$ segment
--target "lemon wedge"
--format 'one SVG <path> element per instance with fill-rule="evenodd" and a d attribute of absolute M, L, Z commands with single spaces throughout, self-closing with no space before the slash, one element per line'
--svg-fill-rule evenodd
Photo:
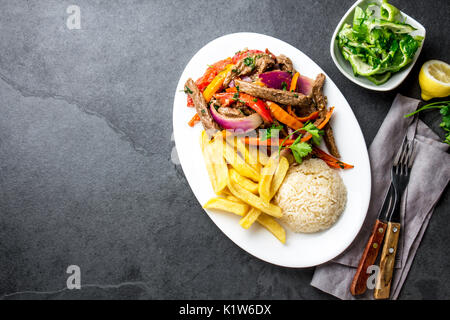
<path fill-rule="evenodd" d="M 419 83 L 421 88 L 422 98 L 426 101 L 435 98 L 442 97 L 446 97 L 450 95 L 450 65 L 442 61 L 436 60 L 430 60 L 423 65 L 419 74 Z"/>

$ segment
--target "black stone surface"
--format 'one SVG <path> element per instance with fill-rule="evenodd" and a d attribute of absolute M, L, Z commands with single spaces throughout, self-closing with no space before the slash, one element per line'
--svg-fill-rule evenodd
<path fill-rule="evenodd" d="M 418 74 L 420 67 L 427 60 L 436 58 L 449 61 L 448 16 L 450 12 L 450 1 L 397 0 L 393 3 L 423 24 L 428 31 L 425 46 L 417 64 L 405 82 L 395 92 L 377 93 L 358 87 L 345 78 L 333 64 L 328 50 L 332 32 L 353 1 L 268 1 L 264 0 L 190 1 L 56 1 L 1 1 L 0 24 L 0 297 L 6 299 L 194 299 L 328 299 L 332 297 L 309 286 L 314 269 L 286 269 L 262 262 L 238 248 L 206 216 L 190 189 L 180 167 L 171 163 L 172 141 L 172 103 L 177 82 L 187 62 L 206 43 L 224 34 L 242 31 L 258 32 L 279 38 L 297 47 L 318 63 L 336 83 L 352 107 L 361 125 L 367 144 L 371 143 L 397 92 L 419 98 Z M 401 295 L 402 299 L 450 298 L 450 255 L 449 194 L 447 190 L 438 204 Z M 72 264 L 80 265 L 82 290 L 66 290 L 66 268 Z M 81 7 L 81 30 L 68 30 L 66 7 L 75 3 Z M 439 133 L 439 115 L 430 112 L 424 120 Z"/>

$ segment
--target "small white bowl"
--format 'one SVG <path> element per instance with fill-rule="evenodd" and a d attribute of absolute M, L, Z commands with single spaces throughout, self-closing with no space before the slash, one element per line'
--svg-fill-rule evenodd
<path fill-rule="evenodd" d="M 416 35 L 421 36 L 424 38 L 414 57 L 413 61 L 404 69 L 392 75 L 392 76 L 388 81 L 381 85 L 376 85 L 369 80 L 362 76 L 356 77 L 349 62 L 345 60 L 340 51 L 338 45 L 336 38 L 343 25 L 346 23 L 352 25 L 355 7 L 359 6 L 365 9 L 369 4 L 374 3 L 380 4 L 382 2 L 378 0 L 357 0 L 354 4 L 346 13 L 337 26 L 331 40 L 330 51 L 332 58 L 337 67 L 341 72 L 345 76 L 350 80 L 358 85 L 371 90 L 380 91 L 388 91 L 394 89 L 400 85 L 410 72 L 416 62 L 421 51 L 425 40 L 426 30 L 421 24 L 403 12 L 401 12 L 402 16 L 406 18 L 406 22 L 418 30 L 411 33 L 411 35 L 416 36 Z"/>

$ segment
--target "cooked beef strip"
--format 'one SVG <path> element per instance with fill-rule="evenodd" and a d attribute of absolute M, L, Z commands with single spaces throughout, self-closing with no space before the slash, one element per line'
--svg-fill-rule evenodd
<path fill-rule="evenodd" d="M 320 115 L 314 124 L 318 125 L 325 119 L 327 111 L 326 105 L 327 103 L 326 97 L 323 94 L 323 87 L 325 80 L 325 75 L 321 73 L 316 78 L 313 85 L 312 91 L 312 95 L 319 111 Z M 337 147 L 334 137 L 333 131 L 329 122 L 324 128 L 324 140 L 329 151 L 335 157 L 340 158 L 340 154 Z"/>
<path fill-rule="evenodd" d="M 234 80 L 237 87 L 238 85 L 240 91 L 251 95 L 256 97 L 261 98 L 282 104 L 295 106 L 308 107 L 312 102 L 311 98 L 300 93 L 292 92 L 264 87 L 238 80 Z"/>
<path fill-rule="evenodd" d="M 269 55 L 264 53 L 259 53 L 255 54 L 250 54 L 247 56 L 254 60 L 254 65 L 249 66 L 245 63 L 249 61 L 244 58 L 238 61 L 235 67 L 229 72 L 225 78 L 223 86 L 227 87 L 231 81 L 239 76 L 248 76 L 254 73 L 258 74 L 264 72 L 275 64 L 275 60 Z"/>
<path fill-rule="evenodd" d="M 226 107 L 222 106 L 218 108 L 218 112 L 226 116 L 233 117 L 244 117 L 243 113 L 238 109 L 231 107 Z"/>
<path fill-rule="evenodd" d="M 281 54 L 282 55 L 277 56 L 276 59 L 276 63 L 280 65 L 282 71 L 285 71 L 295 74 L 295 70 L 292 63 L 291 59 L 286 56 Z"/>
<path fill-rule="evenodd" d="M 201 121 L 204 128 L 207 132 L 211 130 L 221 130 L 220 126 L 216 123 L 212 117 L 208 108 L 208 105 L 204 98 L 202 93 L 190 77 L 185 84 L 185 89 L 187 93 L 192 99 L 198 115 L 199 115 Z"/>

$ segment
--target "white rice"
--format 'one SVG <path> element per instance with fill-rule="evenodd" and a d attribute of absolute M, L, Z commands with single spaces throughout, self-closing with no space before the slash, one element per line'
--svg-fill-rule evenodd
<path fill-rule="evenodd" d="M 275 202 L 282 208 L 283 216 L 280 220 L 289 227 L 292 231 L 302 233 L 313 233 L 330 228 L 337 220 L 344 210 L 347 199 L 347 191 L 342 179 L 336 170 L 329 168 L 326 163 L 319 159 L 309 159 L 298 165 L 291 166 L 284 181 L 275 197 Z"/>

